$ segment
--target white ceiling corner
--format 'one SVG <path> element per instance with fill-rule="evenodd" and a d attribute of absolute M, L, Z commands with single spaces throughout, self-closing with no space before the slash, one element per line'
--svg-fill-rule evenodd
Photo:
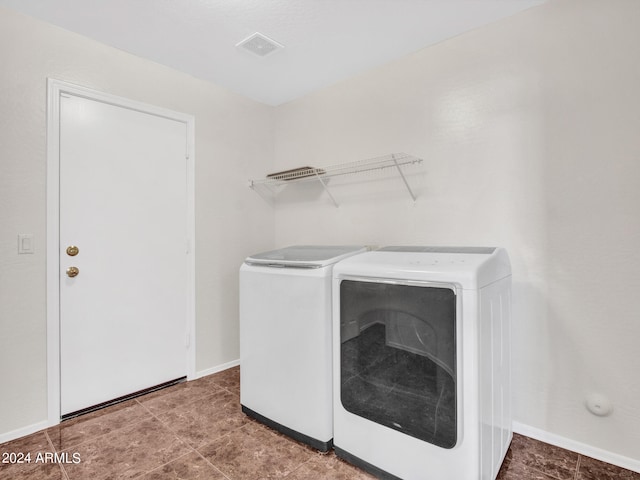
<path fill-rule="evenodd" d="M 211 82 L 263 103 L 278 105 L 452 37 L 540 4 L 546 0 L 91 0 L 0 0 L 0 5 Z M 249 54 L 236 46 L 257 31 L 285 47 L 262 57 Z"/>

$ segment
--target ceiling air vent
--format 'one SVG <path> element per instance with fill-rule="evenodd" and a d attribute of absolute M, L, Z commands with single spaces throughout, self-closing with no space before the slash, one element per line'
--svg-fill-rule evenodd
<path fill-rule="evenodd" d="M 255 55 L 262 57 L 267 56 L 285 47 L 284 46 L 264 35 L 258 32 L 256 32 L 236 45 L 236 47 L 241 48 Z"/>

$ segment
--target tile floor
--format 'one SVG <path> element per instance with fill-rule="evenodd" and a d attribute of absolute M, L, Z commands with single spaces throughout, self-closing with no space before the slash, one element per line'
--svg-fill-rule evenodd
<path fill-rule="evenodd" d="M 258 480 L 280 478 L 290 480 L 365 480 L 373 477 L 337 458 L 333 453 L 321 454 L 286 437 L 248 418 L 241 413 L 239 403 L 239 367 L 197 380 L 173 386 L 63 423 L 55 427 L 0 445 L 0 453 L 31 454 L 31 463 L 0 464 L 0 479 L 5 480 L 108 480 L 136 478 L 142 480 Z M 515 435 L 498 480 L 640 480 L 640 474 L 618 468 L 523 436 Z M 56 463 L 43 455 L 57 453 L 62 462 Z"/>

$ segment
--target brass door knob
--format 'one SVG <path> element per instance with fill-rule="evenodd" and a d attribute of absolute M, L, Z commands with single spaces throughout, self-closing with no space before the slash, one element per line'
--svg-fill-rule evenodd
<path fill-rule="evenodd" d="M 77 246 L 73 245 L 67 247 L 66 251 L 67 255 L 71 256 L 75 256 L 79 253 L 79 249 Z"/>
<path fill-rule="evenodd" d="M 72 278 L 77 276 L 79 274 L 79 270 L 77 267 L 71 266 L 73 267 L 69 267 L 66 271 L 67 276 Z"/>

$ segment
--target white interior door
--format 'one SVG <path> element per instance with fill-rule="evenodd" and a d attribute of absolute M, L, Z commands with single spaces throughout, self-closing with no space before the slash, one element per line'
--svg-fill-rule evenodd
<path fill-rule="evenodd" d="M 60 99 L 60 188 L 59 193 L 60 231 L 60 398 L 62 415 L 73 412 L 187 375 L 187 166 L 186 155 L 187 135 L 185 123 L 148 113 L 63 93 Z M 66 252 L 69 246 L 76 246 L 79 252 L 73 257 Z M 79 269 L 76 277 L 70 277 L 66 271 L 72 267 Z"/>

